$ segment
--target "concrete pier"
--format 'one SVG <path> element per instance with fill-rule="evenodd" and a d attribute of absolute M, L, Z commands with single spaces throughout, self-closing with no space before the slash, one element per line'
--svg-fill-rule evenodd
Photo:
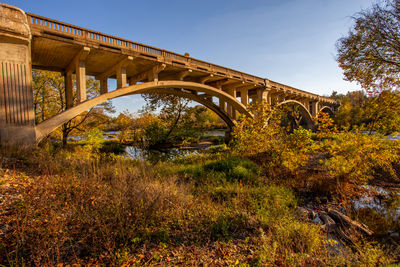
<path fill-rule="evenodd" d="M 31 56 L 31 33 L 26 14 L 21 10 L 15 7 L 5 4 L 0 4 L 0 142 L 12 144 L 35 144 L 36 140 L 35 132 L 33 104 L 32 79 Z"/>

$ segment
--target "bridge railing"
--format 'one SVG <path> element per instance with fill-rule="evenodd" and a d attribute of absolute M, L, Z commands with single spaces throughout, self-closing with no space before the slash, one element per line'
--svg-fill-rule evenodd
<path fill-rule="evenodd" d="M 246 82 L 253 83 L 257 86 L 266 86 L 267 81 L 273 87 L 298 93 L 299 94 L 305 94 L 317 97 L 329 103 L 334 103 L 335 101 L 329 98 L 323 97 L 295 88 L 272 81 L 268 80 L 252 75 L 231 69 L 176 53 L 117 37 L 94 31 L 70 24 L 51 19 L 34 14 L 28 13 L 28 21 L 32 29 L 36 29 L 40 31 L 51 33 L 62 37 L 85 42 L 93 42 L 107 47 L 130 50 L 142 54 L 153 57 L 155 59 L 160 60 L 159 57 L 163 57 L 165 59 L 169 59 L 172 63 L 177 62 L 185 67 L 199 70 L 230 78 L 241 80 Z"/>
<path fill-rule="evenodd" d="M 264 79 L 259 77 L 248 74 L 193 58 L 176 53 L 139 43 L 124 39 L 94 31 L 44 17 L 35 14 L 27 13 L 28 21 L 33 29 L 55 32 L 60 36 L 77 40 L 81 40 L 98 43 L 108 46 L 130 50 L 147 55 L 166 58 L 174 61 L 178 61 L 186 66 L 200 70 L 205 71 L 232 78 L 240 79 L 260 85 L 265 85 Z"/>

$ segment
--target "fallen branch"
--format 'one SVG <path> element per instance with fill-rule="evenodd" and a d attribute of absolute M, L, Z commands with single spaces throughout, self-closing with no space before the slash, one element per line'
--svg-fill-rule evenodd
<path fill-rule="evenodd" d="M 366 227 L 359 223 L 353 220 L 347 216 L 340 212 L 336 210 L 332 209 L 328 209 L 328 214 L 337 222 L 343 224 L 341 225 L 346 225 L 350 227 L 352 227 L 366 235 L 370 236 L 373 235 L 373 232 Z"/>

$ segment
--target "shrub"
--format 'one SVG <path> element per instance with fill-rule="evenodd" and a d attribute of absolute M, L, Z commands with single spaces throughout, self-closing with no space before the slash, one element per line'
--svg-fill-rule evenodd
<path fill-rule="evenodd" d="M 359 242 L 355 244 L 356 254 L 356 258 L 359 264 L 365 266 L 377 266 L 381 265 L 386 266 L 391 263 L 393 263 L 393 258 L 387 257 L 390 256 L 386 254 L 381 245 L 375 244 L 377 243 L 368 242 L 364 240 L 360 240 Z"/>
<path fill-rule="evenodd" d="M 345 189 L 350 185 L 363 185 L 373 179 L 377 170 L 386 170 L 391 176 L 396 176 L 393 164 L 399 161 L 400 157 L 399 153 L 400 147 L 400 143 L 382 139 L 381 135 L 366 135 L 361 133 L 342 132 L 333 134 L 328 138 L 324 139 L 321 143 L 317 151 L 321 153 L 325 153 L 325 156 L 318 161 L 321 167 L 325 169 L 327 173 L 326 178 L 333 177 L 335 184 L 336 192 L 344 196 L 352 193 Z"/>
<path fill-rule="evenodd" d="M 96 128 L 95 128 L 85 132 L 85 143 L 84 148 L 90 152 L 94 153 L 99 151 L 102 146 L 103 141 L 104 143 L 103 133 L 100 129 Z"/>
<path fill-rule="evenodd" d="M 209 147 L 208 150 L 212 153 L 216 153 L 223 152 L 228 150 L 228 148 L 226 144 L 223 144 L 219 145 L 214 145 Z"/>
<path fill-rule="evenodd" d="M 283 219 L 293 218 L 292 217 L 297 206 L 297 200 L 293 192 L 289 189 L 281 186 L 272 185 L 270 186 L 264 186 L 251 188 L 246 199 L 247 204 L 248 208 L 251 212 L 256 214 L 259 221 L 263 224 L 267 226 L 272 226 Z"/>
<path fill-rule="evenodd" d="M 255 119 L 249 118 L 243 118 L 234 129 L 235 140 L 233 150 L 235 154 L 248 156 L 263 167 L 263 171 L 269 178 L 276 179 L 300 190 L 305 189 L 317 193 L 339 195 L 343 197 L 349 197 L 356 193 L 356 188 L 370 181 L 380 173 L 384 172 L 393 177 L 397 176 L 395 165 L 400 159 L 400 142 L 386 140 L 380 135 L 367 135 L 360 132 L 338 132 L 327 116 L 321 116 L 318 120 L 318 129 L 315 135 L 309 130 L 299 128 L 289 133 L 279 125 L 279 116 L 275 116 L 275 113 L 263 105 L 257 108 L 257 115 Z"/>
<path fill-rule="evenodd" d="M 321 236 L 319 231 L 319 226 L 305 223 L 294 220 L 284 220 L 284 223 L 277 226 L 274 232 L 273 239 L 279 244 L 278 248 L 283 251 L 288 250 L 292 251 L 296 253 L 305 253 L 310 254 L 316 252 L 321 246 Z"/>
<path fill-rule="evenodd" d="M 236 212 L 228 212 L 224 213 L 220 213 L 216 219 L 211 225 L 211 239 L 216 240 L 222 239 L 223 240 L 230 239 L 234 237 L 234 233 L 238 228 L 242 229 L 246 227 L 247 222 L 247 218 L 242 213 Z"/>
<path fill-rule="evenodd" d="M 161 121 L 154 121 L 144 129 L 144 137 L 148 143 L 149 147 L 154 146 L 158 144 L 165 143 L 166 141 L 168 129 L 163 125 Z"/>
<path fill-rule="evenodd" d="M 260 172 L 259 168 L 252 162 L 250 160 L 233 157 L 225 160 L 214 161 L 204 164 L 203 168 L 207 172 L 211 172 L 223 174 L 228 181 L 245 181 L 249 182 L 256 179 L 259 176 Z"/>

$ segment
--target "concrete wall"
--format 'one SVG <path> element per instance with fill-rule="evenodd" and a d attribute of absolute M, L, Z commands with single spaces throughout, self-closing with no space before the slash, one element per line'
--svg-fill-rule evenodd
<path fill-rule="evenodd" d="M 30 46 L 31 40 L 31 35 L 30 30 L 25 13 L 21 10 L 12 6 L 0 3 L 0 142 L 3 144 L 35 144 L 35 139 L 33 102 L 32 81 L 31 52 Z"/>

